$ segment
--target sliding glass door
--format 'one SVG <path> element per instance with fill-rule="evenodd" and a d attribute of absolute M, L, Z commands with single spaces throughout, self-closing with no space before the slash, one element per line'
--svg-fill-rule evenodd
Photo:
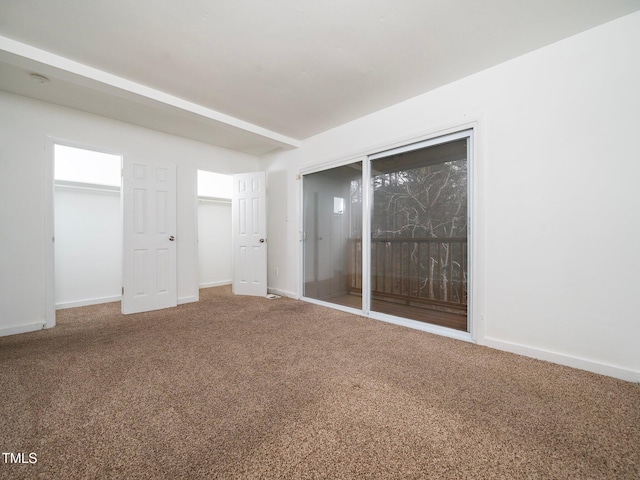
<path fill-rule="evenodd" d="M 303 213 L 304 297 L 355 308 L 382 318 L 389 316 L 437 325 L 468 332 L 467 310 L 468 296 L 468 211 L 468 175 L 471 132 L 467 131 L 402 147 L 368 156 L 366 165 L 360 162 L 308 174 L 303 176 Z"/>
<path fill-rule="evenodd" d="M 406 151 L 388 152 L 371 160 L 372 211 L 371 216 L 371 310 L 377 312 L 467 331 L 468 206 L 467 177 L 468 138 L 456 140 Z"/>
<path fill-rule="evenodd" d="M 305 297 L 353 307 L 361 308 L 360 296 L 353 296 L 349 294 L 354 287 L 361 290 L 362 286 L 362 252 L 359 240 L 362 236 L 362 162 L 352 164 L 303 176 L 304 270 L 304 286 L 303 291 Z"/>

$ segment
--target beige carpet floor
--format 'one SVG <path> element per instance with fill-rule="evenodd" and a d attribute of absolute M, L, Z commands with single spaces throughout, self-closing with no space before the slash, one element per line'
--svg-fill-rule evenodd
<path fill-rule="evenodd" d="M 0 338 L 0 449 L 6 453 L 36 453 L 37 463 L 11 464 L 0 456 L 0 479 L 207 479 L 305 478 L 466 479 L 640 479 L 640 385 L 530 359 L 284 298 L 275 300 L 233 296 L 227 287 L 201 290 L 201 301 L 162 311 L 121 317 L 118 303 L 60 311 L 56 329 Z"/>

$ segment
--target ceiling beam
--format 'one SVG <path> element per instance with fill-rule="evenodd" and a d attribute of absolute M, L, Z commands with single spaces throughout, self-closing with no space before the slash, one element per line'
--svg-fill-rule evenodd
<path fill-rule="evenodd" d="M 241 130 L 259 137 L 264 141 L 277 147 L 288 149 L 300 147 L 301 141 L 250 123 L 203 106 L 121 77 L 83 64 L 58 55 L 14 40 L 0 35 L 0 60 L 16 66 L 33 67 L 33 62 L 53 70 L 57 76 L 61 80 L 140 104 L 166 111 L 178 110 L 190 117 L 198 117 L 205 122 L 222 125 L 228 128 Z M 47 70 L 36 73 L 48 74 Z"/>

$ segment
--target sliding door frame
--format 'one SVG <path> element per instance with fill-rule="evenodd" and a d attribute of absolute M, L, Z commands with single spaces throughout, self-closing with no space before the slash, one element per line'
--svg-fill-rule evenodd
<path fill-rule="evenodd" d="M 454 127 L 369 148 L 354 155 L 299 170 L 299 222 L 300 227 L 299 272 L 300 298 L 305 301 L 395 324 L 467 341 L 476 342 L 479 334 L 474 313 L 476 309 L 476 290 L 479 284 L 476 277 L 476 230 L 475 226 L 477 197 L 476 184 L 476 142 L 478 122 L 474 121 L 470 123 Z M 373 208 L 371 178 L 371 164 L 373 160 L 400 153 L 407 152 L 461 139 L 468 138 L 467 159 L 467 214 L 468 218 L 467 245 L 467 332 L 372 311 L 371 306 L 371 216 Z M 358 309 L 344 306 L 304 296 L 304 189 L 304 176 L 355 163 L 361 162 L 363 171 L 362 216 L 362 308 Z"/>

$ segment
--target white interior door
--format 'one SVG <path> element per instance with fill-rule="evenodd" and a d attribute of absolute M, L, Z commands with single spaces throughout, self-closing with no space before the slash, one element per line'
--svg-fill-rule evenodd
<path fill-rule="evenodd" d="M 172 164 L 158 164 L 140 161 L 129 161 L 124 157 L 123 184 L 124 251 L 122 313 L 126 314 L 154 310 L 177 306 L 176 224 L 176 166 Z"/>
<path fill-rule="evenodd" d="M 256 172 L 245 174 L 235 174 L 233 180 L 232 217 L 233 271 L 233 293 L 242 295 L 265 296 L 267 292 L 267 253 L 266 230 L 266 199 L 265 172 Z"/>

